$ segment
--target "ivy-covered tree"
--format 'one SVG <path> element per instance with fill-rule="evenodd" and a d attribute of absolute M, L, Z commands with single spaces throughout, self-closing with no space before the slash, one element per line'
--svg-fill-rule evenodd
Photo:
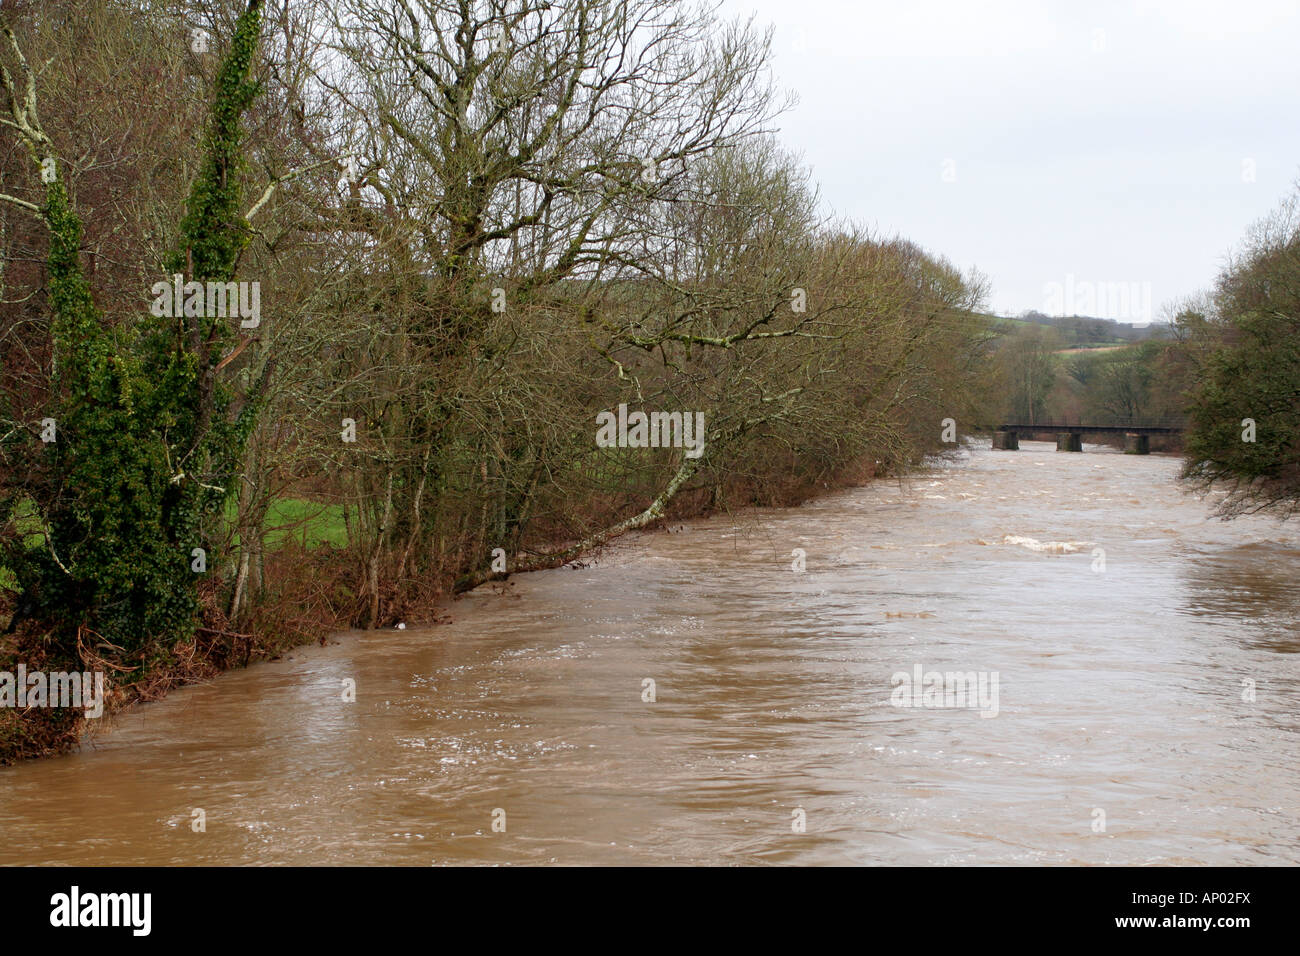
<path fill-rule="evenodd" d="M 42 423 L 9 423 L 3 454 L 34 456 L 40 463 L 18 484 L 0 488 L 0 562 L 13 573 L 22 592 L 23 640 L 47 658 L 81 667 L 90 655 L 127 670 L 160 660 L 197 628 L 202 574 L 218 565 L 208 532 L 231 493 L 256 406 L 256 386 L 237 396 L 222 374 L 242 347 L 230 316 L 146 314 L 127 326 L 109 324 L 97 309 L 79 252 L 83 230 L 50 140 L 40 124 L 34 75 L 8 25 L 2 26 L 16 69 L 3 68 L 4 126 L 16 131 L 42 175 L 44 204 L 0 196 L 39 215 L 49 230 L 48 281 L 52 366 L 46 416 Z M 180 224 L 180 243 L 165 266 L 188 282 L 233 281 L 249 231 L 241 211 L 241 119 L 259 92 L 250 74 L 259 41 L 263 0 L 248 0 L 217 74 L 201 165 Z"/>

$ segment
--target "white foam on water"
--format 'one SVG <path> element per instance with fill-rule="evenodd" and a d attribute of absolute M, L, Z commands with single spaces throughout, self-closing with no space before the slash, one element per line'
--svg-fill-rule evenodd
<path fill-rule="evenodd" d="M 1006 535 L 1003 540 L 1004 544 L 1018 545 L 1039 553 L 1070 554 L 1090 549 L 1094 546 L 1092 542 L 1068 541 L 1040 541 L 1031 537 L 1012 535 Z"/>

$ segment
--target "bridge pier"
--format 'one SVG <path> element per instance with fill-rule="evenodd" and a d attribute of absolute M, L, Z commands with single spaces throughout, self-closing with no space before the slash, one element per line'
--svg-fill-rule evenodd
<path fill-rule="evenodd" d="M 1144 455 L 1149 454 L 1149 436 L 1145 434 L 1126 433 L 1124 452 L 1128 454 Z"/>
<path fill-rule="evenodd" d="M 1072 432 L 1060 432 L 1057 436 L 1057 452 L 1082 452 L 1082 447 L 1081 434 Z"/>
<path fill-rule="evenodd" d="M 995 450 L 1018 450 L 1018 432 L 1009 430 L 999 430 L 994 433 L 993 437 L 992 448 Z"/>

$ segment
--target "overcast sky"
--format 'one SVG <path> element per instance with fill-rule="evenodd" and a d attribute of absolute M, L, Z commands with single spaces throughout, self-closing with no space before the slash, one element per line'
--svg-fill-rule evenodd
<path fill-rule="evenodd" d="M 1171 0 L 1167 2 L 989 2 L 977 0 L 725 0 L 723 14 L 757 14 L 757 23 L 775 26 L 773 65 L 779 85 L 796 93 L 800 103 L 780 119 L 781 139 L 811 166 L 826 208 L 879 232 L 906 236 L 964 268 L 975 266 L 990 279 L 989 307 L 1007 315 L 1030 309 L 1071 313 L 1092 294 L 1098 305 L 1090 313 L 1140 323 L 1148 317 L 1140 303 L 1149 294 L 1151 318 L 1172 301 L 1206 288 L 1247 227 L 1276 206 L 1300 177 L 1300 0 Z"/>

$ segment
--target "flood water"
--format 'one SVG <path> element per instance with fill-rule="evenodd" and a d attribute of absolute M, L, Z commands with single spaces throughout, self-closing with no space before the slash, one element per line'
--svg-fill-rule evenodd
<path fill-rule="evenodd" d="M 130 711 L 76 755 L 0 769 L 0 836 L 8 863 L 143 864 L 1251 864 L 1300 862 L 1300 528 L 1257 517 L 1223 523 L 1175 484 L 1176 458 L 1124 456 L 1090 444 L 1081 456 L 1027 441 L 1019 452 L 991 452 L 985 444 L 923 476 L 841 492 L 795 509 L 726 515 L 620 541 L 588 566 L 529 574 L 479 590 L 451 605 L 449 625 L 346 635 Z M 894 674 L 975 671 L 998 693 L 991 706 L 893 706 Z M 191 829 L 195 808 L 206 813 L 206 833 Z M 356 702 L 343 701 L 344 680 L 356 680 Z M 793 571 L 794 549 L 805 551 L 806 571 Z"/>

